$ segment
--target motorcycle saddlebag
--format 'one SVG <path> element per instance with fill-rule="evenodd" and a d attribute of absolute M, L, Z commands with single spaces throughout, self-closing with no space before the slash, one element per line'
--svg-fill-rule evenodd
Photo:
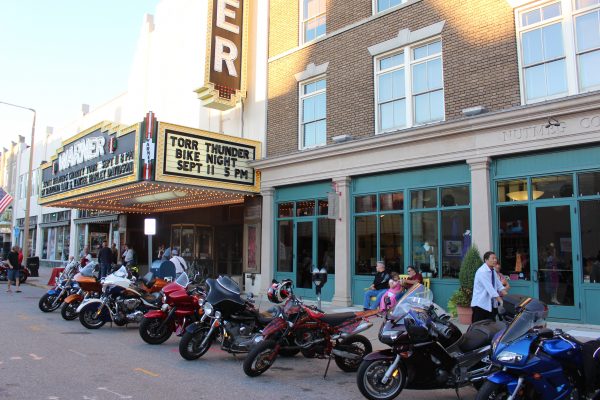
<path fill-rule="evenodd" d="M 595 340 L 589 341 L 583 344 L 583 362 L 585 379 L 588 391 L 592 391 L 600 389 L 600 338 Z"/>

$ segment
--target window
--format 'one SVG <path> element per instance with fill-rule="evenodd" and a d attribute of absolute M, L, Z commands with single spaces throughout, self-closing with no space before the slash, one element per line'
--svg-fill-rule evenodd
<path fill-rule="evenodd" d="M 326 0 L 301 0 L 302 8 L 301 12 L 302 14 L 302 35 L 301 39 L 303 43 L 309 42 L 317 38 L 326 34 Z"/>
<path fill-rule="evenodd" d="M 378 0 L 376 1 L 377 5 L 377 12 L 381 12 L 398 5 L 405 3 L 408 0 Z"/>
<path fill-rule="evenodd" d="M 300 103 L 301 107 L 300 118 L 300 149 L 310 148 L 326 144 L 326 79 L 320 79 L 318 80 L 301 84 L 300 89 Z"/>
<path fill-rule="evenodd" d="M 406 47 L 394 53 L 386 55 L 376 59 L 376 76 L 377 132 L 385 132 L 444 120 L 444 103 L 443 76 L 441 53 L 442 49 L 440 39 L 432 42 L 412 47 Z"/>
<path fill-rule="evenodd" d="M 593 68 L 600 63 L 600 0 L 561 0 L 544 3 L 535 7 L 522 9 L 517 12 L 517 26 L 520 49 L 519 57 L 521 70 L 523 101 L 527 103 L 546 100 L 587 91 L 600 89 L 600 77 Z"/>

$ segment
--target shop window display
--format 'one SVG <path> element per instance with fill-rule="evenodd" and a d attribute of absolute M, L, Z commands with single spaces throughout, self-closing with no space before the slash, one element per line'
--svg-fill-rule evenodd
<path fill-rule="evenodd" d="M 529 236 L 528 205 L 518 205 L 516 206 L 501 207 L 498 209 L 499 221 L 499 230 L 500 252 L 499 262 L 501 263 L 501 271 L 503 275 L 507 276 L 512 280 L 530 280 L 530 274 L 529 255 L 530 243 Z"/>
<path fill-rule="evenodd" d="M 589 283 L 600 284 L 600 200 L 595 200 L 591 201 L 579 201 L 580 213 L 580 226 L 583 263 L 583 283 Z"/>

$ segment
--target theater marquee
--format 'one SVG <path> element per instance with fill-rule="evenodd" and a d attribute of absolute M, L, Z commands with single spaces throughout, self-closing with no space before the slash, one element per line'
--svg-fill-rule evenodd
<path fill-rule="evenodd" d="M 260 143 L 258 142 L 165 123 L 159 123 L 158 131 L 157 156 L 157 166 L 154 178 L 158 181 L 245 191 L 259 192 L 259 177 L 253 167 L 248 166 L 250 162 L 260 158 Z"/>
<path fill-rule="evenodd" d="M 234 107 L 246 94 L 246 84 L 249 0 L 208 0 L 208 21 L 204 86 L 196 91 L 204 106 L 221 110 L 226 110 Z"/>

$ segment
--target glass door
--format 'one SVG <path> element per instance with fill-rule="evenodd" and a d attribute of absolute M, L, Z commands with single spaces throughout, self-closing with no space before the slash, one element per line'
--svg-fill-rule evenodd
<path fill-rule="evenodd" d="M 575 206 L 568 204 L 556 204 L 550 205 L 537 205 L 532 207 L 535 228 L 532 261 L 532 277 L 535 283 L 534 288 L 537 297 L 548 305 L 550 310 L 549 316 L 554 318 L 575 319 L 580 319 L 580 307 L 578 289 L 579 280 L 573 278 L 580 275 L 579 255 L 577 250 L 578 246 L 573 243 L 574 237 L 573 232 L 577 231 L 576 227 Z"/>
<path fill-rule="evenodd" d="M 315 263 L 313 259 L 313 221 L 300 221 L 296 223 L 296 230 L 297 250 L 296 254 L 297 258 L 296 267 L 296 280 L 295 284 L 297 289 L 310 289 L 312 293 L 312 270 Z"/>

